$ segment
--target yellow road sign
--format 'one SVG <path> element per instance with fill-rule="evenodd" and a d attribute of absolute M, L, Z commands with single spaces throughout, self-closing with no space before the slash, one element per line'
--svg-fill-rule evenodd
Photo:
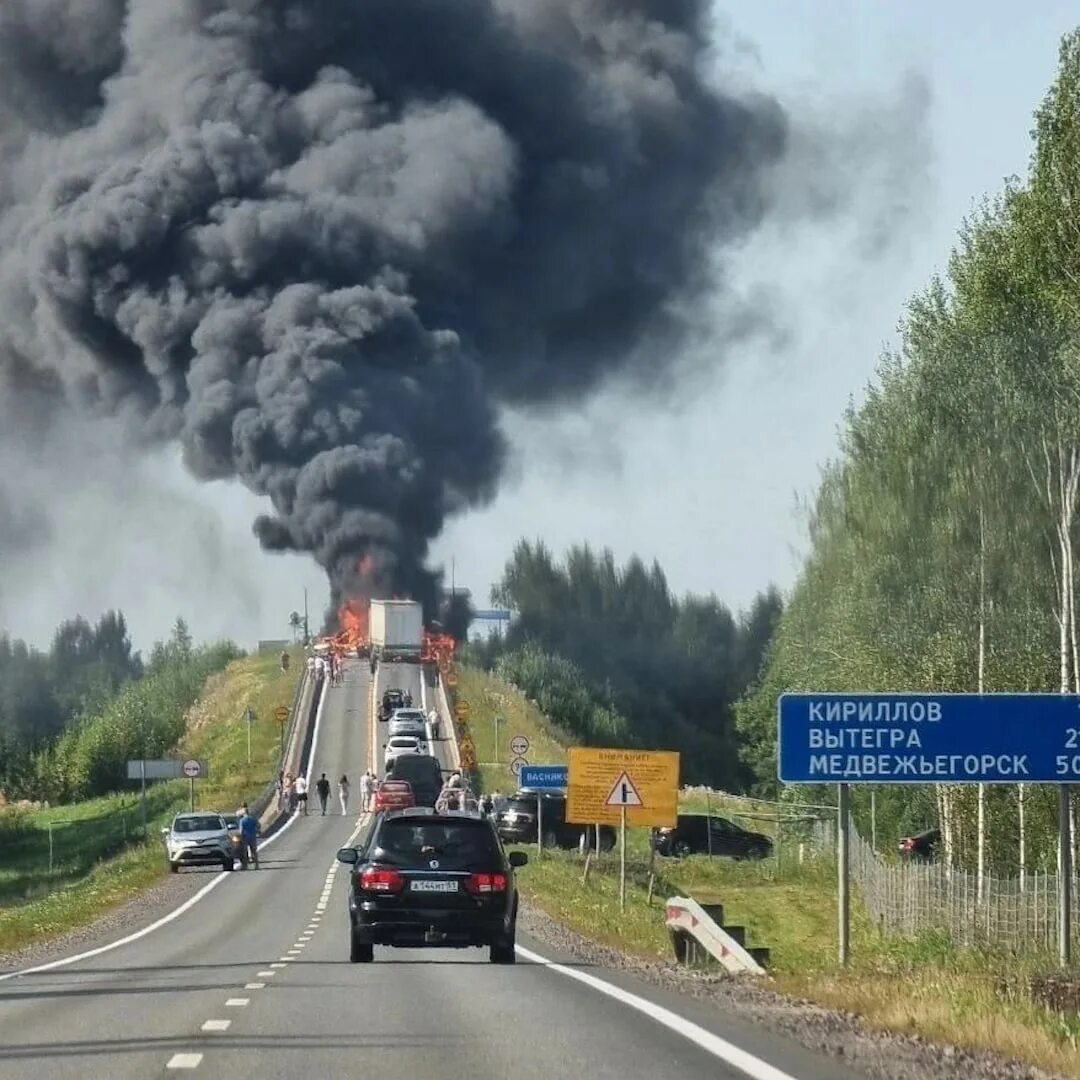
<path fill-rule="evenodd" d="M 450 687 L 454 687 L 458 684 L 458 679 L 457 674 L 451 671 L 446 676 L 446 684 Z"/>
<path fill-rule="evenodd" d="M 470 703 L 466 700 L 462 700 L 457 703 L 455 707 L 455 713 L 458 718 L 461 719 L 467 718 L 471 712 L 471 708 Z"/>
<path fill-rule="evenodd" d="M 476 767 L 476 756 L 475 747 L 470 735 L 463 735 L 459 741 L 459 749 L 462 766 L 467 769 L 471 769 Z"/>
<path fill-rule="evenodd" d="M 569 755 L 566 822 L 576 824 L 619 824 L 624 807 L 628 826 L 674 827 L 677 823 L 677 803 L 680 757 L 679 752 L 588 748 L 570 748 Z"/>
<path fill-rule="evenodd" d="M 289 713 L 288 707 L 280 706 L 275 709 L 275 717 L 279 723 L 283 723 L 288 719 Z"/>

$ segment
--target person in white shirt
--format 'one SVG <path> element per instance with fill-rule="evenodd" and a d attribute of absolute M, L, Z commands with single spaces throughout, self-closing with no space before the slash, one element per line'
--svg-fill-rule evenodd
<path fill-rule="evenodd" d="M 361 779 L 361 789 L 362 811 L 366 812 L 370 810 L 370 805 L 373 792 L 373 779 L 370 772 L 365 772 Z"/>
<path fill-rule="evenodd" d="M 338 784 L 338 792 L 343 816 L 347 815 L 350 790 L 350 785 L 347 776 L 343 774 L 340 778 Z"/>
<path fill-rule="evenodd" d="M 297 813 L 302 808 L 305 817 L 308 812 L 308 785 L 306 777 L 299 775 L 294 782 L 294 789 L 296 794 L 297 804 Z"/>

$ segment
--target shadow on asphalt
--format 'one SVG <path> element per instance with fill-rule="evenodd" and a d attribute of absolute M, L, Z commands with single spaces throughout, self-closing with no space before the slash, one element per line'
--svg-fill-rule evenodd
<path fill-rule="evenodd" d="M 359 1034 L 353 1031 L 313 1035 L 231 1036 L 224 1034 L 213 1037 L 213 1046 L 220 1049 L 318 1051 L 329 1049 L 378 1049 L 397 1050 L 419 1046 L 464 1045 L 475 1043 L 476 1034 L 452 1032 L 428 1034 L 412 1031 Z M 0 1061 L 59 1058 L 156 1052 L 161 1053 L 190 1050 L 192 1045 L 191 1034 L 121 1039 L 84 1040 L 40 1042 L 0 1047 Z"/>

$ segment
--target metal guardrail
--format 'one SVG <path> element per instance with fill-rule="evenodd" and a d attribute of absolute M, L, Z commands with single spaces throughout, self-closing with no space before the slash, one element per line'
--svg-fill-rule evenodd
<path fill-rule="evenodd" d="M 722 905 L 710 905 L 708 910 L 691 898 L 676 896 L 666 900 L 665 921 L 671 935 L 676 957 L 681 963 L 690 961 L 694 942 L 699 945 L 731 974 L 766 974 L 762 961 L 767 962 L 768 950 L 760 947 L 746 948 L 744 940 L 744 928 L 722 925 Z"/>

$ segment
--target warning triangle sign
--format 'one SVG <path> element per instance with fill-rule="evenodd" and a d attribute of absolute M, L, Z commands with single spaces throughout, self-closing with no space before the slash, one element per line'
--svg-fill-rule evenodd
<path fill-rule="evenodd" d="M 623 771 L 611 789 L 605 802 L 605 806 L 616 807 L 639 807 L 644 804 L 633 782 L 626 771 Z"/>

